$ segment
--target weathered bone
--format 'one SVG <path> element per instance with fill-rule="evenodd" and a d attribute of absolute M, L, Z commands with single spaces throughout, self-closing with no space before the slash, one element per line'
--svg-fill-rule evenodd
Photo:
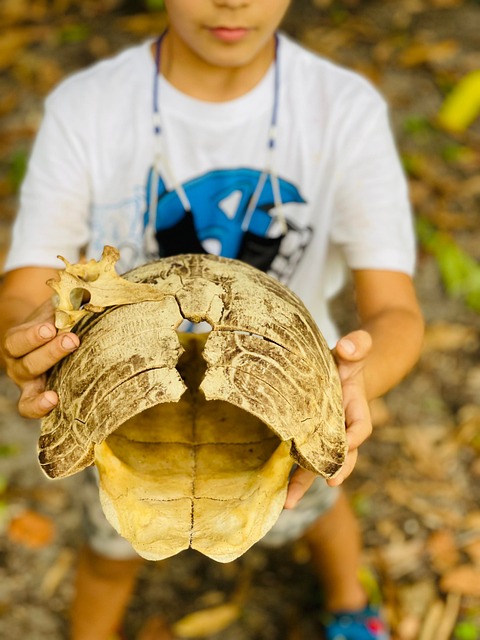
<path fill-rule="evenodd" d="M 72 264 L 62 256 L 56 256 L 65 263 L 65 270 L 60 273 L 59 280 L 51 279 L 46 282 L 56 292 L 55 303 L 55 326 L 63 331 L 68 331 L 82 318 L 90 312 L 100 312 L 111 306 L 131 304 L 142 301 L 161 299 L 164 294 L 157 289 L 146 284 L 133 284 L 118 275 L 115 270 L 115 264 L 119 261 L 120 254 L 116 248 L 109 246 L 105 246 L 100 261 L 91 260 L 86 263 Z M 85 297 L 88 301 L 84 305 Z"/>

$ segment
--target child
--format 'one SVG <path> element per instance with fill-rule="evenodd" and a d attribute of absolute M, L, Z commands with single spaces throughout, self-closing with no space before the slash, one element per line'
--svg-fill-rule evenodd
<path fill-rule="evenodd" d="M 303 534 L 311 548 L 313 566 L 326 590 L 324 606 L 330 614 L 325 624 L 326 639 L 384 639 L 389 637 L 358 580 L 360 548 L 358 525 L 339 486 L 354 468 L 359 446 L 371 432 L 367 402 L 396 385 L 417 361 L 424 327 L 411 280 L 414 264 L 414 240 L 405 182 L 393 143 L 384 102 L 365 80 L 314 55 L 276 31 L 289 5 L 289 0 L 165 0 L 170 26 L 160 39 L 129 50 L 67 80 L 48 98 L 45 118 L 37 138 L 24 184 L 0 300 L 2 351 L 8 373 L 21 389 L 19 409 L 23 416 L 41 418 L 59 401 L 54 391 L 45 391 L 45 371 L 79 346 L 76 334 L 55 335 L 50 301 L 51 291 L 44 283 L 58 271 L 57 253 L 75 263 L 84 252 L 97 260 L 105 243 L 120 248 L 122 271 L 159 256 L 205 251 L 244 260 L 286 282 L 304 301 L 334 349 L 343 387 L 349 455 L 340 475 L 328 483 L 299 468 L 292 477 L 283 515 L 264 541 L 278 545 Z M 94 497 L 88 511 L 95 528 L 80 559 L 72 622 L 72 640 L 106 640 L 120 622 L 133 588 L 140 561 L 103 522 Z M 345 266 L 352 270 L 360 328 L 339 340 L 328 314 L 328 301 L 343 284 Z"/>

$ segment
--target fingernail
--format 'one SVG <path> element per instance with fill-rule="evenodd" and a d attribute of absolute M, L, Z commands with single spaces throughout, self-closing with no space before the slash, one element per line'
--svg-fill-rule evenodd
<path fill-rule="evenodd" d="M 46 339 L 50 339 L 54 337 L 55 333 L 55 332 L 51 326 L 47 325 L 42 325 L 39 329 L 39 334 L 41 338 Z"/>
<path fill-rule="evenodd" d="M 348 353 L 349 354 L 354 354 L 356 349 L 355 345 L 351 340 L 347 339 L 342 339 L 340 343 L 341 343 L 342 349 Z"/>
<path fill-rule="evenodd" d="M 54 407 L 56 403 L 51 401 L 48 397 L 42 397 L 39 402 L 41 409 L 47 410 L 50 409 Z"/>
<path fill-rule="evenodd" d="M 69 336 L 65 336 L 62 340 L 61 342 L 62 346 L 65 350 L 72 350 L 77 348 L 77 345 L 75 341 Z"/>

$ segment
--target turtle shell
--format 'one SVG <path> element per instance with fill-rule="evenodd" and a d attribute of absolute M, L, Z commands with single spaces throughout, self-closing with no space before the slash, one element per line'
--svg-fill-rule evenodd
<path fill-rule="evenodd" d="M 199 254 L 171 257 L 139 267 L 112 281 L 117 288 L 127 280 L 126 292 L 137 291 L 139 295 L 105 296 L 111 306 L 101 309 L 101 296 L 95 297 L 95 312 L 88 312 L 72 329 L 80 336 L 81 346 L 52 370 L 47 385 L 59 392 L 59 404 L 43 419 L 39 444 L 39 461 L 46 474 L 53 478 L 69 476 L 96 462 L 100 475 L 100 497 L 108 520 L 147 559 L 160 559 L 192 547 L 219 561 L 229 561 L 242 554 L 274 525 L 283 507 L 291 468 L 295 463 L 325 477 L 333 477 L 343 464 L 347 450 L 340 380 L 333 357 L 321 333 L 300 299 L 275 279 L 239 261 Z M 208 323 L 206 334 L 181 334 L 183 320 Z M 96 276 L 87 286 L 82 279 L 74 289 L 85 287 L 93 299 Z"/>

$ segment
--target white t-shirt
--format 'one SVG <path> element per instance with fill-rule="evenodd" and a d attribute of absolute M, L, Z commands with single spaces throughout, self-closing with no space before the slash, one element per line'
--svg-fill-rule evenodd
<path fill-rule="evenodd" d="M 222 103 L 207 103 L 184 95 L 160 77 L 158 98 L 162 123 L 162 148 L 171 172 L 168 176 L 162 167 L 158 184 L 152 183 L 157 205 L 151 208 L 151 170 L 155 148 L 152 120 L 155 67 L 148 41 L 66 79 L 47 99 L 45 116 L 36 140 L 23 186 L 6 270 L 28 266 L 63 267 L 56 257 L 59 253 L 74 263 L 85 248 L 88 256 L 98 259 L 105 244 L 115 245 L 121 252 L 120 272 L 151 259 L 152 242 L 145 243 L 146 228 L 162 256 L 199 249 L 249 261 L 251 256 L 270 252 L 270 259 L 261 267 L 289 285 L 302 299 L 332 345 L 337 336 L 328 314 L 328 300 L 343 284 L 345 268 L 394 270 L 411 274 L 414 268 L 415 246 L 406 183 L 393 140 L 385 101 L 368 82 L 356 74 L 326 61 L 280 34 L 278 49 L 278 111 L 276 145 L 269 161 L 268 138 L 274 102 L 274 65 L 253 90 L 237 99 Z M 252 213 L 247 208 L 269 162 L 278 182 L 267 177 Z M 174 190 L 175 182 L 182 183 L 187 202 Z M 276 240 L 285 220 L 288 231 L 281 241 Z"/>

